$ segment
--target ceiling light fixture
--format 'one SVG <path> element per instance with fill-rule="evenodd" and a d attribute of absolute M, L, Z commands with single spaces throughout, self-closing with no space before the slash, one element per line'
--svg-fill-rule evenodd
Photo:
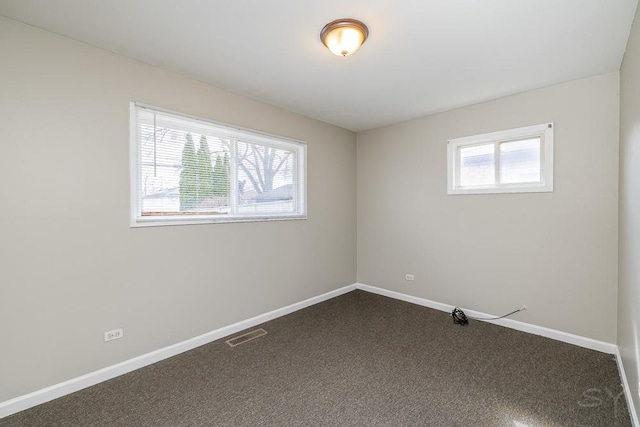
<path fill-rule="evenodd" d="M 345 19 L 336 20 L 329 23 L 323 28 L 320 34 L 321 41 L 334 54 L 340 56 L 348 56 L 356 52 L 367 39 L 369 32 L 368 28 L 363 22 L 353 19 Z"/>

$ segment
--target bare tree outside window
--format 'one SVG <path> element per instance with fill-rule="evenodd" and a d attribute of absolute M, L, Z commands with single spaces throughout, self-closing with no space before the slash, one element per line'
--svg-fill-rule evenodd
<path fill-rule="evenodd" d="M 288 200 L 293 198 L 293 180 L 294 156 L 292 151 L 263 145 L 259 145 L 246 142 L 238 142 L 238 165 L 241 172 L 239 175 L 246 177 L 255 193 L 255 201 L 262 201 Z"/>

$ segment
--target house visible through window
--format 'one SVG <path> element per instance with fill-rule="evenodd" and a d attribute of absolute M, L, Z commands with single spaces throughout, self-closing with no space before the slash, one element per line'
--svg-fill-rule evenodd
<path fill-rule="evenodd" d="M 448 194 L 470 194 L 524 192 L 546 192 L 553 191 L 553 123 L 539 125 L 449 140 L 448 145 Z"/>
<path fill-rule="evenodd" d="M 300 219 L 306 217 L 305 178 L 306 145 L 301 142 L 239 129 L 132 103 L 132 226 L 248 221 L 280 219 Z"/>

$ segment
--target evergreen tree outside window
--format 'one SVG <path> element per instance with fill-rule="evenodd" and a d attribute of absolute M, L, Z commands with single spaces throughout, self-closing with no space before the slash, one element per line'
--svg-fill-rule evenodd
<path fill-rule="evenodd" d="M 196 207 L 198 199 L 198 163 L 191 134 L 187 133 L 181 159 L 182 167 L 180 174 L 179 189 L 180 211 L 188 211 Z"/>
<path fill-rule="evenodd" d="M 227 153 L 225 153 L 224 158 L 219 155 L 216 157 L 215 166 L 213 170 L 213 194 L 217 196 L 228 196 L 230 191 L 229 184 L 229 158 Z"/>
<path fill-rule="evenodd" d="M 197 155 L 198 192 L 197 197 L 198 205 L 202 202 L 212 197 L 214 193 L 213 189 L 215 184 L 214 181 L 213 170 L 211 162 L 211 155 L 206 136 L 202 135 L 200 138 L 199 147 Z"/>
<path fill-rule="evenodd" d="M 132 138 L 131 142 L 132 196 L 131 226 L 140 226 L 293 219 L 306 219 L 306 144 L 302 142 L 235 128 L 138 104 L 132 103 Z"/>

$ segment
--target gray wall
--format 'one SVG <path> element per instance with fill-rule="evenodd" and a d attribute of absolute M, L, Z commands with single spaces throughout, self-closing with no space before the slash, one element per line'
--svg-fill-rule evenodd
<path fill-rule="evenodd" d="M 618 305 L 618 332 L 617 341 L 621 355 L 626 376 L 636 409 L 640 410 L 640 406 L 638 381 L 640 381 L 640 17 L 640 7 L 637 12 L 621 69 L 621 79 L 620 172 L 619 239 L 619 282 Z"/>
<path fill-rule="evenodd" d="M 611 343 L 616 341 L 617 272 L 618 141 L 619 119 L 618 73 L 616 72 L 520 94 L 358 134 L 358 282 L 500 316 L 527 304 L 528 311 L 514 315 L 514 319 Z M 543 123 L 555 121 L 555 192 L 549 193 L 471 195 L 446 196 L 446 143 L 448 139 Z M 415 282 L 404 281 L 405 273 L 415 274 Z"/>
<path fill-rule="evenodd" d="M 356 282 L 356 136 L 351 132 L 272 107 L 166 71 L 11 21 L 0 17 L 0 129 L 3 147 L 0 157 L 0 322 L 3 340 L 0 349 L 0 402 L 334 289 Z M 296 221 L 141 228 L 129 229 L 129 105 L 130 100 L 308 142 L 308 220 Z M 126 331 L 123 339 L 104 344 L 102 332 L 121 326 Z"/>

